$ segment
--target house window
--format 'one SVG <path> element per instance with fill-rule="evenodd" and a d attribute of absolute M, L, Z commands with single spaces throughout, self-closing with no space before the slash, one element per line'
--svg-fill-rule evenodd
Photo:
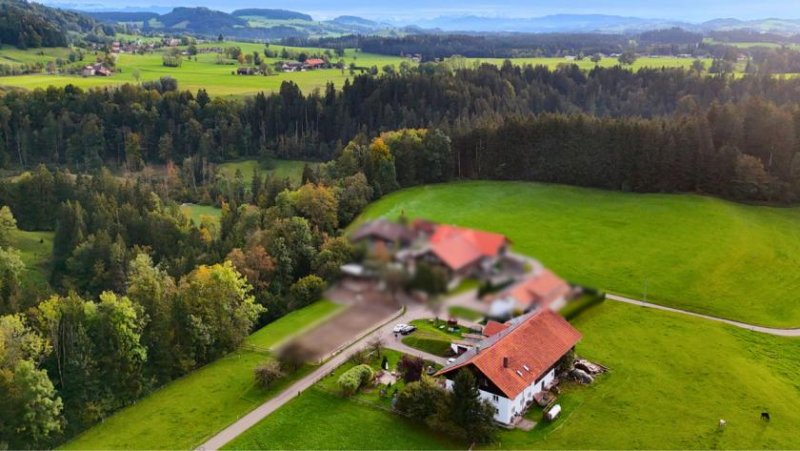
<path fill-rule="evenodd" d="M 497 395 L 493 395 L 492 397 L 493 401 L 498 402 L 499 400 L 499 396 Z"/>

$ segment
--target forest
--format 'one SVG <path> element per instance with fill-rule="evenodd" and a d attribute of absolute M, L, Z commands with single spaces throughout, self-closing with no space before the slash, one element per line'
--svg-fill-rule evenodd
<path fill-rule="evenodd" d="M 361 254 L 341 232 L 372 201 L 401 188 L 458 179 L 534 180 L 637 192 L 696 192 L 753 202 L 788 203 L 800 200 L 800 80 L 757 75 L 706 75 L 678 69 L 628 71 L 621 68 L 580 71 L 574 65 L 553 69 L 504 65 L 425 64 L 379 75 L 361 75 L 337 90 L 330 84 L 324 92 L 302 93 L 292 82 L 285 82 L 278 93 L 237 100 L 181 91 L 173 79 L 86 91 L 71 86 L 28 92 L 8 91 L 0 100 L 0 157 L 5 168 L 28 171 L 0 182 L 0 299 L 0 392 L 10 407 L 0 413 L 0 435 L 9 447 L 53 447 L 167 382 L 236 349 L 250 330 L 318 299 L 341 265 Z M 42 299 L 20 290 L 20 255 L 8 238 L 15 229 L 54 231 L 49 297 Z M 305 167 L 300 184 L 256 170 L 249 183 L 239 171 L 230 179 L 216 173 L 215 164 L 240 157 L 318 160 L 320 165 Z M 179 208 L 183 201 L 219 206 L 222 216 L 193 221 Z"/>
<path fill-rule="evenodd" d="M 552 71 L 544 67 L 506 65 L 499 68 L 491 65 L 472 67 L 444 64 L 425 64 L 380 76 L 360 75 L 337 91 L 331 84 L 324 92 L 303 93 L 291 82 L 283 83 L 278 94 L 258 94 L 243 101 L 209 97 L 205 92 L 182 92 L 173 80 L 85 92 L 75 87 L 8 93 L 0 100 L 0 161 L 4 167 L 65 166 L 76 172 L 95 172 L 104 166 L 140 171 L 147 163 L 174 163 L 187 183 L 174 194 L 179 201 L 204 201 L 186 187 L 207 184 L 211 178 L 207 165 L 241 157 L 268 157 L 328 161 L 337 156 L 346 143 L 360 134 L 375 138 L 381 132 L 405 128 L 439 128 L 452 139 L 456 158 L 447 169 L 450 176 L 550 181 L 641 192 L 702 192 L 748 201 L 793 202 L 798 200 L 800 112 L 797 107 L 800 79 L 781 79 L 759 74 L 742 77 L 727 75 L 706 76 L 680 69 L 645 69 L 633 72 L 617 67 L 583 72 L 575 66 L 564 66 Z"/>
<path fill-rule="evenodd" d="M 21 0 L 1 0 L 0 5 L 0 43 L 13 45 L 21 49 L 45 47 L 65 47 L 69 41 L 68 32 L 83 33 L 92 33 L 97 29 L 108 35 L 115 35 L 112 27 L 101 25 L 89 17 L 79 13 L 46 7 L 42 5 Z"/>

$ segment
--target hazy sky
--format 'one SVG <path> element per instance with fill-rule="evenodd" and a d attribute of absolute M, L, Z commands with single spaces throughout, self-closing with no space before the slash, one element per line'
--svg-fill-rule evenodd
<path fill-rule="evenodd" d="M 79 4 L 105 8 L 146 7 L 151 5 L 166 6 L 202 6 L 227 11 L 243 7 L 283 8 L 309 13 L 317 19 L 327 19 L 343 14 L 357 15 L 370 18 L 409 20 L 447 15 L 473 15 L 511 17 L 534 17 L 552 14 L 604 14 L 656 18 L 675 19 L 695 22 L 718 18 L 729 18 L 750 19 L 774 17 L 795 19 L 800 18 L 800 0 L 508 0 L 495 2 L 487 0 L 406 0 L 401 2 L 384 0 L 294 0 L 290 1 L 256 0 L 117 0 L 37 0 L 47 4 Z"/>

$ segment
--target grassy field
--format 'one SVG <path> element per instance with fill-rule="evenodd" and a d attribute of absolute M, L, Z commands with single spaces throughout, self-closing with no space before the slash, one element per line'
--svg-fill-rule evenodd
<path fill-rule="evenodd" d="M 800 414 L 794 406 L 800 405 L 800 390 L 795 373 L 800 363 L 800 340 L 772 337 L 680 315 L 654 311 L 607 301 L 602 305 L 585 312 L 573 322 L 585 337 L 577 349 L 580 355 L 607 365 L 613 370 L 589 387 L 569 387 L 558 400 L 564 409 L 562 418 L 551 424 L 541 424 L 531 432 L 512 431 L 501 435 L 500 447 L 519 449 L 533 448 L 676 449 L 777 449 L 798 447 L 796 425 L 800 423 Z M 770 411 L 772 420 L 767 422 L 760 420 L 760 412 Z M 721 431 L 718 427 L 718 419 L 725 419 L 729 425 Z"/>
<path fill-rule="evenodd" d="M 54 232 L 34 232 L 17 230 L 12 233 L 12 246 L 20 250 L 21 258 L 26 268 L 21 280 L 22 288 L 26 293 L 34 292 L 43 296 L 50 292 L 49 279 Z"/>
<path fill-rule="evenodd" d="M 203 216 L 209 217 L 218 222 L 221 215 L 221 209 L 213 206 L 194 204 L 185 204 L 181 206 L 184 213 L 188 215 L 196 225 L 202 224 L 201 223 Z"/>
<path fill-rule="evenodd" d="M 558 57 L 533 57 L 531 58 L 516 58 L 510 59 L 515 65 L 523 65 L 546 66 L 553 70 L 562 64 L 576 64 L 583 70 L 590 70 L 597 66 L 608 68 L 620 65 L 617 58 L 606 57 L 602 59 L 597 65 L 588 58 L 579 61 Z M 644 68 L 670 68 L 679 67 L 687 69 L 690 68 L 694 60 L 693 58 L 663 57 L 639 57 L 630 68 L 635 71 Z M 493 64 L 499 66 L 503 64 L 506 58 L 467 58 L 466 61 L 472 64 L 477 63 L 484 63 Z M 712 60 L 709 58 L 701 59 L 705 64 L 706 69 L 710 67 Z"/>
<path fill-rule="evenodd" d="M 197 370 L 182 378 L 170 383 L 131 406 L 117 413 L 65 445 L 63 449 L 190 449 L 284 389 L 295 380 L 310 371 L 310 366 L 264 390 L 255 386 L 252 371 L 257 365 L 270 358 L 269 354 L 250 350 L 240 350 Z M 311 323 L 334 313 L 341 307 L 328 301 L 320 301 L 306 308 L 289 314 L 254 333 L 247 339 L 247 343 L 258 348 L 269 348 Z"/>
<path fill-rule="evenodd" d="M 505 233 L 513 242 L 514 250 L 535 257 L 570 281 L 694 311 L 771 326 L 800 327 L 800 208 L 778 208 L 747 206 L 708 197 L 689 195 L 631 194 L 553 185 L 509 182 L 467 182 L 414 188 L 392 194 L 371 205 L 359 219 L 404 215 Z"/>
<path fill-rule="evenodd" d="M 583 312 L 573 323 L 585 335 L 578 347 L 578 354 L 611 367 L 611 371 L 591 386 L 565 385 L 559 401 L 564 410 L 560 419 L 550 424 L 541 423 L 531 431 L 502 431 L 494 447 L 509 449 L 780 449 L 797 447 L 796 425 L 800 423 L 800 387 L 796 379 L 796 369 L 800 363 L 800 340 L 767 336 L 700 319 L 610 302 Z M 444 448 L 454 446 L 414 424 L 360 400 L 352 401 L 320 389 L 312 389 L 283 407 L 228 445 L 232 449 L 357 449 Z M 763 409 L 770 412 L 772 420 L 766 423 L 759 418 Z M 717 429 L 720 418 L 728 422 L 724 430 Z M 533 411 L 528 417 L 538 422 L 540 413 Z"/>
<path fill-rule="evenodd" d="M 162 63 L 162 52 L 143 54 L 120 54 L 117 58 L 117 71 L 110 77 L 82 77 L 78 75 L 55 75 L 39 74 L 5 77 L 0 77 L 0 86 L 12 86 L 30 89 L 71 84 L 84 88 L 135 83 L 134 72 L 138 71 L 141 81 L 155 80 L 163 76 L 170 76 L 178 80 L 179 88 L 194 91 L 204 87 L 210 95 L 229 96 L 251 95 L 261 91 L 270 92 L 278 90 L 283 81 L 292 80 L 305 92 L 324 88 L 329 81 L 340 87 L 350 75 L 349 70 L 327 69 L 302 72 L 280 73 L 269 76 L 257 76 L 233 75 L 239 65 L 233 64 L 217 64 L 217 53 L 199 53 L 196 61 L 185 56 L 180 67 L 165 67 Z M 353 49 L 347 49 L 343 58 L 347 66 L 352 63 L 359 67 L 397 65 L 405 59 L 400 57 L 376 55 L 358 52 Z M 0 61 L 10 59 L 29 62 L 38 60 L 45 61 L 55 59 L 52 55 L 39 55 L 37 50 L 21 50 L 5 48 L 0 51 Z M 220 44 L 201 44 L 197 48 L 239 46 L 245 54 L 258 51 L 263 55 L 264 45 L 240 42 L 225 42 Z M 285 47 L 292 51 L 322 52 L 324 50 L 290 47 Z M 68 49 L 48 49 L 54 55 L 69 54 Z M 88 64 L 96 57 L 92 54 L 87 54 L 83 63 Z M 273 64 L 281 58 L 262 58 L 268 64 Z M 279 51 L 284 47 L 272 45 L 271 49 Z M 332 61 L 339 61 L 335 56 Z"/>
<path fill-rule="evenodd" d="M 302 171 L 305 164 L 315 167 L 317 163 L 298 160 L 272 160 L 268 169 L 262 168 L 257 160 L 242 160 L 240 161 L 228 162 L 221 164 L 217 167 L 218 172 L 227 178 L 233 179 L 237 170 L 241 171 L 245 183 L 249 185 L 252 180 L 253 173 L 256 168 L 260 168 L 262 173 L 266 173 L 281 179 L 286 178 L 290 179 L 292 183 L 297 184 L 301 183 Z"/>
<path fill-rule="evenodd" d="M 452 449 L 457 445 L 446 438 L 433 435 L 424 427 L 390 413 L 391 396 L 381 396 L 378 388 L 364 389 L 349 399 L 341 397 L 336 381 L 341 374 L 355 365 L 348 361 L 330 375 L 243 434 L 227 445 L 224 449 Z M 395 351 L 384 350 L 390 369 L 394 369 L 402 354 Z M 403 388 L 403 380 L 398 380 L 391 390 Z M 370 363 L 375 370 L 379 370 L 380 358 Z"/>
<path fill-rule="evenodd" d="M 445 329 L 438 327 L 444 325 L 446 328 L 446 321 L 439 320 L 438 326 L 427 320 L 415 320 L 410 323 L 419 329 L 410 335 L 403 338 L 402 341 L 406 345 L 434 355 L 443 356 L 450 356 L 453 354 L 450 346 L 451 342 L 461 339 L 461 334 L 468 331 L 460 327 L 454 332 L 450 332 Z"/>

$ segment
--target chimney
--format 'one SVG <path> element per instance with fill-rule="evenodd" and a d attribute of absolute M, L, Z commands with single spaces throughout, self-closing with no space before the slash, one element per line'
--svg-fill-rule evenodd
<path fill-rule="evenodd" d="M 503 357 L 503 368 L 508 368 L 509 366 L 509 358 L 507 357 Z"/>

